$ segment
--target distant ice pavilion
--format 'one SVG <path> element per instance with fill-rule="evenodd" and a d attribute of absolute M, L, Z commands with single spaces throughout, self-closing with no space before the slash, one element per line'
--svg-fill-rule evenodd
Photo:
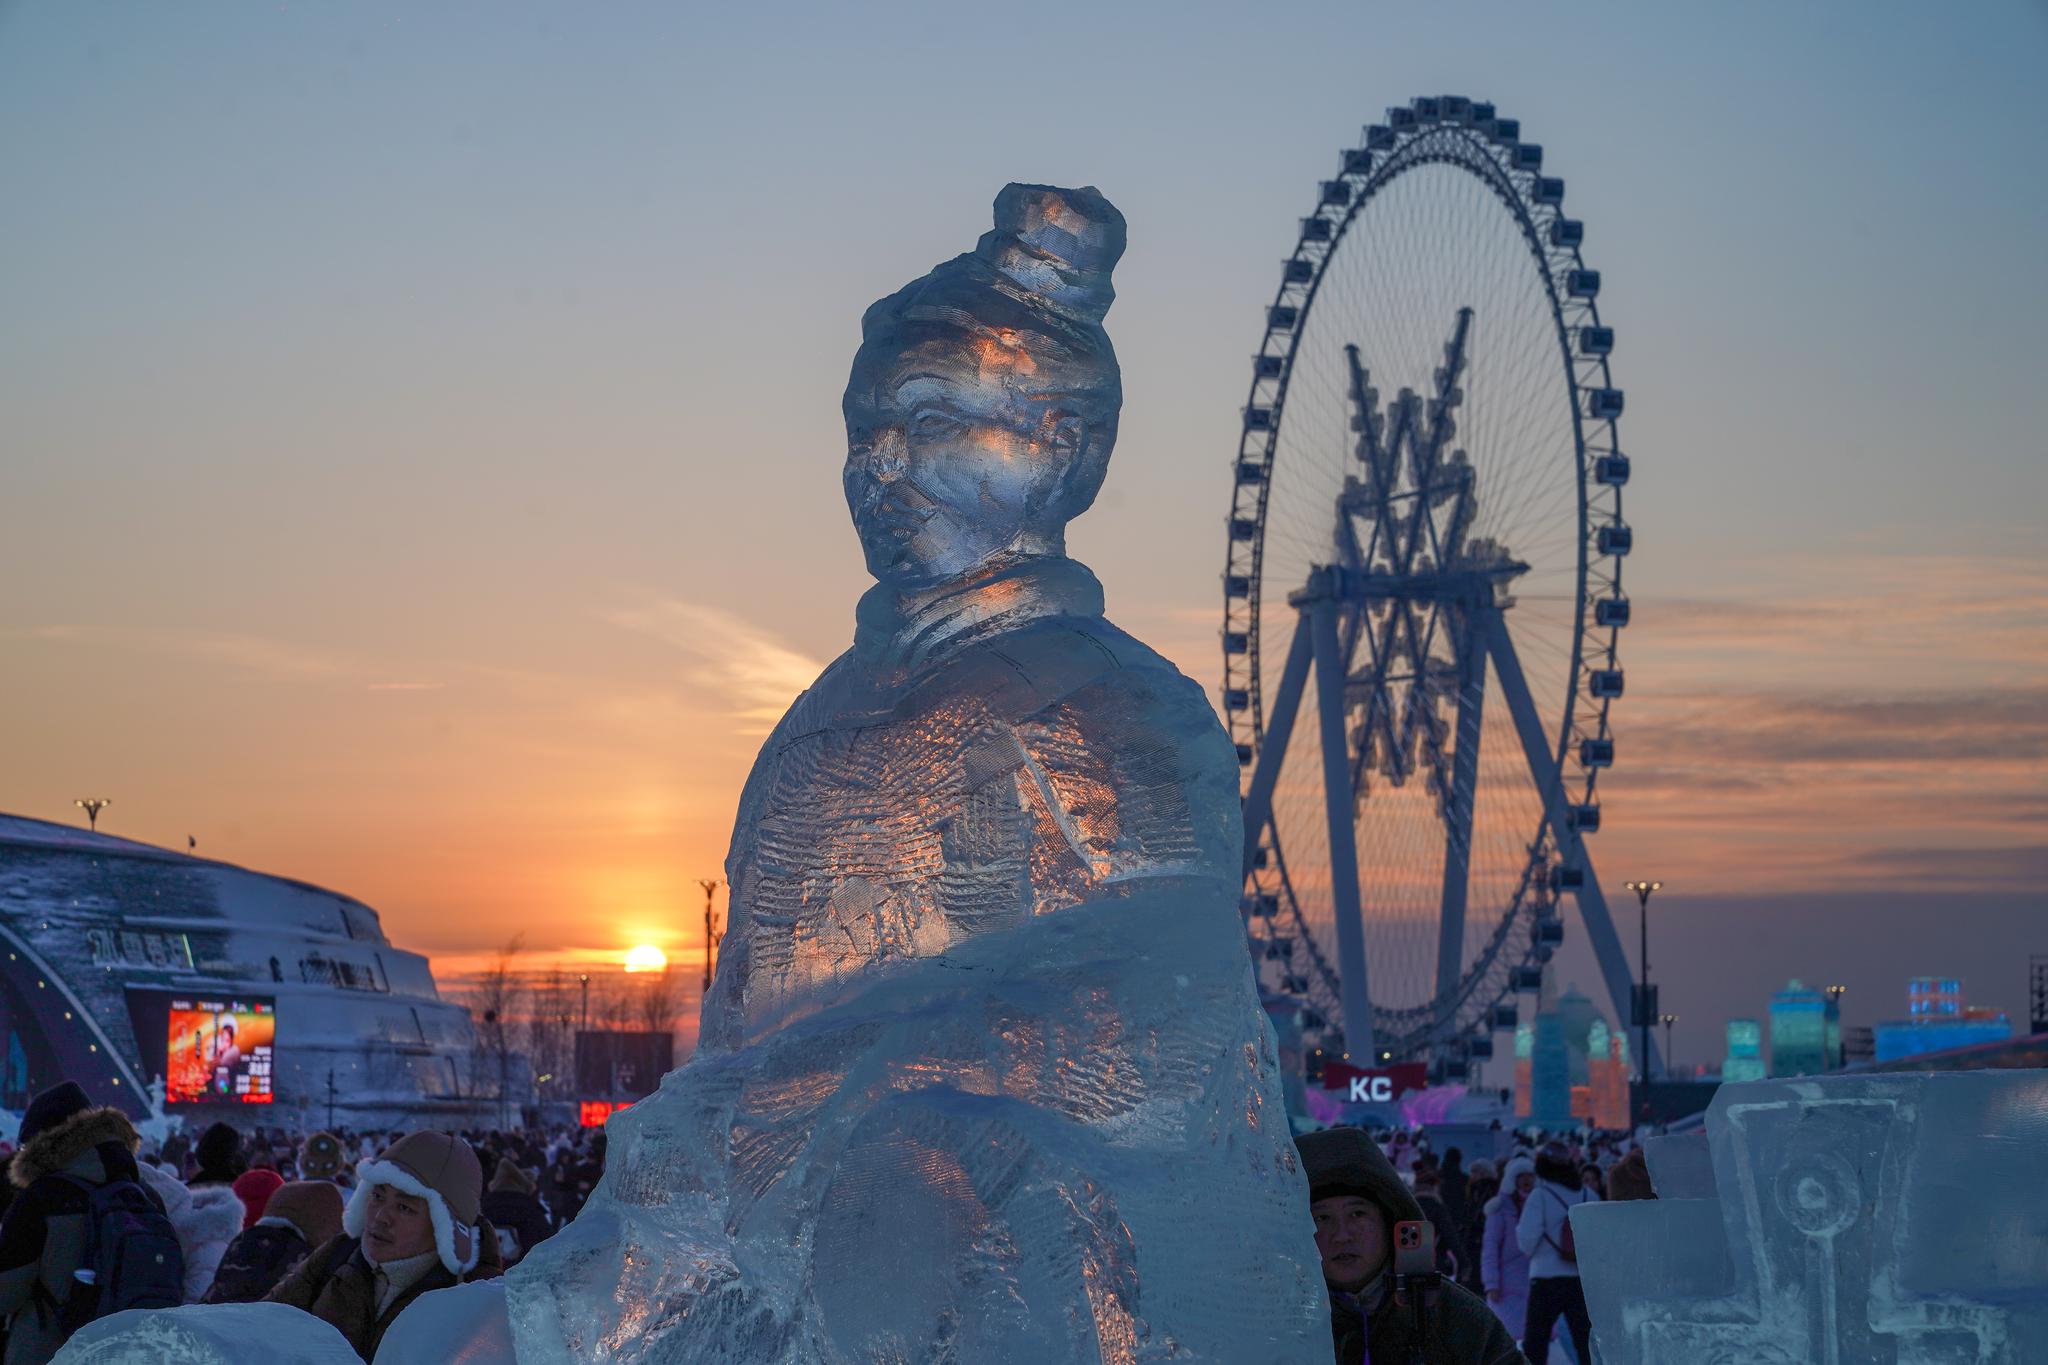
<path fill-rule="evenodd" d="M 301 1128 L 493 1121 L 498 1102 L 468 1083 L 475 1036 L 468 1009 L 441 998 L 426 957 L 392 945 L 371 907 L 331 890 L 129 840 L 23 817 L 0 814 L 0 1106 L 19 1111 L 35 1092 L 61 1078 L 77 1079 L 95 1100 L 148 1116 L 162 1092 L 165 1112 L 203 1123 L 220 1118 Z"/>

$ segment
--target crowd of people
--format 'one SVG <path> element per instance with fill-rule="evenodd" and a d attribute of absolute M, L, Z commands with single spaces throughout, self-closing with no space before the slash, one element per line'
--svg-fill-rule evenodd
<path fill-rule="evenodd" d="M 0 1183 L 0 1365 L 43 1365 L 84 1323 L 122 1309 L 265 1300 L 290 1304 L 330 1322 L 368 1362 L 391 1323 L 414 1300 L 431 1290 L 497 1275 L 575 1217 L 603 1173 L 605 1140 L 601 1130 L 413 1132 L 321 1131 L 302 1137 L 262 1126 L 246 1133 L 217 1122 L 190 1140 L 178 1133 L 160 1145 L 147 1143 L 120 1109 L 93 1105 L 81 1087 L 66 1081 L 34 1097 L 10 1149 L 0 1146 L 9 1179 Z"/>
<path fill-rule="evenodd" d="M 1311 1210 L 1331 1307 L 1333 1344 L 1338 1365 L 1393 1361 L 1403 1365 L 1547 1365 L 1552 1359 L 1592 1365 L 1590 1325 L 1569 1217 L 1571 1208 L 1592 1200 L 1653 1198 L 1644 1151 L 1624 1134 L 1598 1133 L 1547 1139 L 1541 1132 L 1518 1136 L 1504 1160 L 1476 1159 L 1467 1166 L 1457 1146 L 1435 1155 L 1425 1135 L 1341 1127 L 1302 1135 L 1297 1141 L 1310 1187 Z M 1414 1226 L 1406 1262 L 1396 1241 L 1403 1223 Z"/>
<path fill-rule="evenodd" d="M 218 1122 L 196 1136 L 147 1144 L 122 1110 L 92 1105 L 81 1087 L 66 1081 L 36 1096 L 23 1118 L 0 1191 L 0 1365 L 42 1365 L 87 1321 L 126 1308 L 265 1301 L 291 1304 L 331 1323 L 367 1362 L 395 1318 L 422 1293 L 500 1274 L 576 1216 L 604 1171 L 603 1131 L 320 1131 L 302 1137 L 271 1127 L 244 1132 Z M 1589 1199 L 1653 1198 L 1642 1149 L 1622 1135 L 1518 1138 L 1504 1160 L 1465 1160 L 1456 1146 L 1437 1156 L 1424 1135 L 1340 1127 L 1302 1135 L 1297 1142 L 1309 1188 L 1309 1210 L 1330 1302 L 1333 1352 L 1341 1365 L 1543 1365 L 1553 1358 L 1591 1365 L 1590 1330 L 1568 1212 Z"/>

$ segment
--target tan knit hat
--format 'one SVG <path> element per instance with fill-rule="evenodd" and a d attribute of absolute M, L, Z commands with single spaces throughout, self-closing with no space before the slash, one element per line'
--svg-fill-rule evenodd
<path fill-rule="evenodd" d="M 359 1163 L 356 1169 L 358 1184 L 344 1211 L 343 1228 L 352 1237 L 362 1238 L 367 1224 L 370 1190 L 383 1183 L 427 1201 L 434 1226 L 436 1249 L 443 1265 L 454 1275 L 463 1275 L 476 1266 L 479 1250 L 475 1227 L 479 1217 L 483 1183 L 480 1162 L 466 1141 L 452 1135 L 429 1130 L 408 1134 L 390 1146 L 378 1159 Z"/>
<path fill-rule="evenodd" d="M 288 1220 L 312 1247 L 318 1247 L 342 1232 L 343 1204 L 339 1187 L 325 1180 L 287 1182 L 273 1193 L 265 1207 L 264 1217 Z"/>

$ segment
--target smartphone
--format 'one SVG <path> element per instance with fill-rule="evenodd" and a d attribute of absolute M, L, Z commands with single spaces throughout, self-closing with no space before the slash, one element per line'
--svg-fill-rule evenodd
<path fill-rule="evenodd" d="M 1397 1275 L 1428 1275 L 1436 1272 L 1437 1262 L 1434 1225 L 1427 1220 L 1404 1220 L 1396 1223 L 1394 1229 L 1394 1270 Z"/>

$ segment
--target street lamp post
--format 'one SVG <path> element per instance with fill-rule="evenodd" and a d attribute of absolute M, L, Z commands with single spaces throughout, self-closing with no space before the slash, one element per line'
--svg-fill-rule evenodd
<path fill-rule="evenodd" d="M 1827 987 L 1826 992 L 1829 1000 L 1832 1029 L 1832 1044 L 1825 1047 L 1823 1070 L 1840 1070 L 1845 1064 L 1844 1050 L 1842 1046 L 1841 1000 L 1849 988 L 1838 984 Z"/>
<path fill-rule="evenodd" d="M 1634 1005 L 1641 1031 L 1641 1072 L 1647 1106 L 1647 1088 L 1651 1079 L 1649 1067 L 1652 1017 L 1647 950 L 1647 908 L 1651 895 L 1662 887 L 1661 881 L 1628 881 L 1624 886 L 1638 895 L 1640 916 L 1640 976 Z"/>
<path fill-rule="evenodd" d="M 97 815 L 104 809 L 112 804 L 111 799 L 105 798 L 82 798 L 74 801 L 74 805 L 86 811 L 89 822 L 89 829 L 96 832 L 96 823 Z"/>
<path fill-rule="evenodd" d="M 559 1034 L 554 1058 L 555 1068 L 553 1078 L 555 1082 L 554 1093 L 558 1095 L 563 1086 L 562 1079 L 565 1074 L 569 1077 L 571 1087 L 573 1092 L 573 1076 L 575 1068 L 575 1058 L 574 1039 L 565 1047 L 559 1043 Z M 568 1014 L 564 1013 L 558 1016 L 559 1029 L 561 1034 L 569 1033 L 568 1025 L 570 1021 Z M 568 1055 L 565 1067 L 562 1054 L 565 1049 Z"/>
<path fill-rule="evenodd" d="M 486 1009 L 484 1020 L 491 1037 L 493 1050 L 497 1053 L 499 1062 L 498 1095 L 501 1125 L 501 1129 L 509 1128 L 507 1087 L 509 1055 L 504 1036 L 504 1026 L 496 1009 Z"/>
<path fill-rule="evenodd" d="M 705 940 L 705 952 L 702 983 L 703 988 L 708 990 L 713 980 L 715 955 L 719 940 L 714 914 L 713 902 L 715 890 L 723 883 L 717 879 L 700 879 L 699 883 L 705 893 L 706 898 L 704 912 Z"/>
<path fill-rule="evenodd" d="M 590 976 L 584 972 L 580 977 L 582 997 L 580 1030 L 584 1032 L 588 1032 L 588 998 L 590 982 Z"/>
<path fill-rule="evenodd" d="M 1664 1056 L 1667 1077 L 1671 1074 L 1672 1064 L 1672 1030 L 1679 1017 L 1673 1013 L 1663 1013 L 1660 1020 L 1664 1026 L 1666 1034 L 1666 1048 Z"/>

